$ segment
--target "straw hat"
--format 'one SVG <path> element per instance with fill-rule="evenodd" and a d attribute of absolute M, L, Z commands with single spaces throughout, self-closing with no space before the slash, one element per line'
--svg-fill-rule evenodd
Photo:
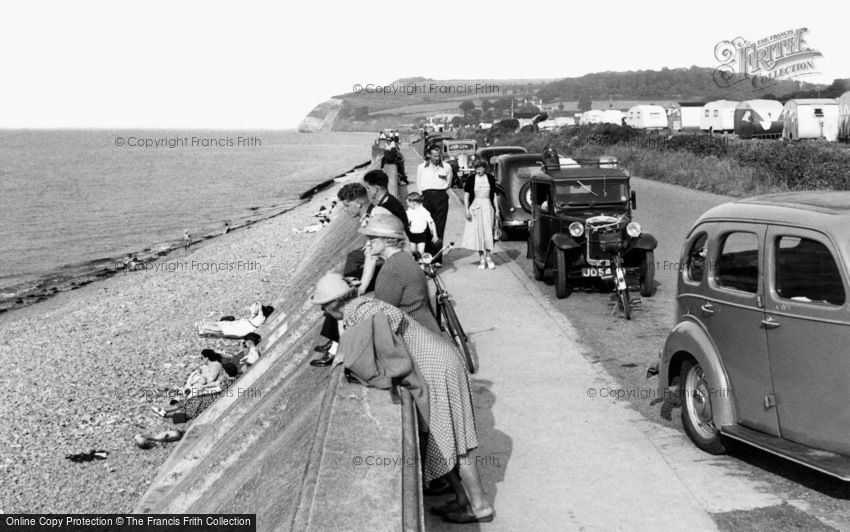
<path fill-rule="evenodd" d="M 322 277 L 316 284 L 314 293 L 310 298 L 310 302 L 315 305 L 322 305 L 346 295 L 351 289 L 351 287 L 340 274 L 329 272 Z"/>
<path fill-rule="evenodd" d="M 373 210 L 364 226 L 358 230 L 360 233 L 368 236 L 401 239 L 406 238 L 403 222 L 389 211 L 383 208 L 377 207 Z"/>

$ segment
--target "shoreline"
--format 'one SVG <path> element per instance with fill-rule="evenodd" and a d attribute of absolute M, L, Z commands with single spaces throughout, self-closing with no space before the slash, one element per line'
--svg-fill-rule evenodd
<path fill-rule="evenodd" d="M 305 233 L 302 229 L 317 222 L 314 213 L 335 198 L 338 182 L 308 200 L 287 211 L 211 239 L 185 253 L 180 251 L 158 261 L 189 261 L 203 264 L 250 263 L 253 267 L 124 271 L 53 296 L 44 301 L 0 314 L 0 328 L 4 330 L 0 354 L 7 367 L 0 380 L 6 394 L 1 411 L 6 426 L 0 435 L 0 443 L 12 451 L 0 460 L 0 474 L 9 481 L 0 495 L 0 511 L 6 513 L 131 511 L 174 446 L 162 443 L 147 451 L 133 445 L 133 434 L 183 428 L 150 413 L 150 406 L 167 403 L 167 393 L 184 382 L 190 368 L 200 363 L 200 350 L 207 347 L 229 356 L 240 352 L 238 341 L 198 337 L 194 322 L 227 314 L 240 315 L 256 299 L 266 304 L 276 301 L 312 243 L 323 233 Z M 91 449 L 103 449 L 109 452 L 107 460 L 78 464 L 65 460 L 65 455 Z M 348 180 L 360 174 L 348 172 Z"/>
<path fill-rule="evenodd" d="M 76 290 L 92 283 L 107 279 L 119 274 L 143 269 L 182 255 L 183 243 L 179 238 L 174 240 L 152 244 L 138 251 L 94 259 L 81 263 L 60 265 L 31 280 L 0 288 L 0 316 L 50 299 L 58 294 Z M 355 166 L 348 170 L 318 183 L 287 203 L 280 209 L 268 208 L 262 210 L 271 212 L 258 217 L 246 219 L 235 225 L 231 225 L 228 233 L 224 233 L 222 229 L 210 230 L 193 239 L 191 245 L 191 249 L 199 249 L 207 245 L 216 238 L 245 229 L 258 223 L 281 216 L 301 206 L 327 187 L 317 190 L 323 184 L 342 178 L 370 164 L 366 162 Z M 126 257 L 137 257 L 136 269 L 125 269 L 122 261 Z"/>

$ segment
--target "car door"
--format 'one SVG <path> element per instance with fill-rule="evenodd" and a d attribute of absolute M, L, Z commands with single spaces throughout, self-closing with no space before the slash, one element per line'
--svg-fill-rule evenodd
<path fill-rule="evenodd" d="M 534 249 L 534 258 L 539 261 L 545 263 L 551 237 L 553 233 L 552 227 L 553 223 L 552 215 L 550 213 L 552 202 L 550 198 L 551 187 L 549 183 L 534 182 L 532 185 L 533 211 L 533 219 L 535 222 L 531 228 L 532 241 Z"/>
<path fill-rule="evenodd" d="M 738 423 L 774 435 L 779 435 L 778 418 L 774 406 L 765 402 L 771 400 L 773 391 L 766 335 L 764 327 L 763 289 L 764 242 L 766 227 L 762 224 L 719 223 L 714 226 L 708 245 L 708 283 L 698 313 L 718 352 L 728 375 Z M 712 393 L 729 393 L 722 389 Z"/>
<path fill-rule="evenodd" d="M 767 234 L 768 259 L 767 263 L 768 281 L 766 313 L 769 326 L 767 337 L 781 434 L 784 438 L 818 448 L 850 455 L 850 413 L 846 398 L 850 376 L 850 318 L 847 295 L 850 291 L 847 274 L 842 268 L 834 245 L 824 234 L 807 229 L 787 227 L 771 227 Z"/>

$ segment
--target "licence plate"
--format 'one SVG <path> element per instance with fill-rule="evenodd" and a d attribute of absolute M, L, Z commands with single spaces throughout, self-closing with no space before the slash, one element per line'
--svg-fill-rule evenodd
<path fill-rule="evenodd" d="M 591 267 L 582 268 L 582 277 L 601 277 L 612 276 L 614 271 L 609 267 L 601 267 L 597 268 Z"/>

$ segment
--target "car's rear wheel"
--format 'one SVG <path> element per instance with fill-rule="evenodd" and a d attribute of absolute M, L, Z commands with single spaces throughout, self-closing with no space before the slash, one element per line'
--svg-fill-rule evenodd
<path fill-rule="evenodd" d="M 556 266 L 555 279 L 556 297 L 562 299 L 568 297 L 573 289 L 568 277 L 566 254 L 563 250 L 555 249 L 554 251 Z"/>
<path fill-rule="evenodd" d="M 640 294 L 645 297 L 651 297 L 655 294 L 656 290 L 654 279 L 655 265 L 653 251 L 646 251 L 640 265 L 639 283 L 640 289 Z"/>
<path fill-rule="evenodd" d="M 526 212 L 530 213 L 532 212 L 531 187 L 531 181 L 527 181 L 527 182 L 523 184 L 519 191 L 519 197 L 520 203 L 522 207 Z"/>
<path fill-rule="evenodd" d="M 701 449 L 711 454 L 725 454 L 727 449 L 719 430 L 714 424 L 711 400 L 711 394 L 712 388 L 705 376 L 704 371 L 700 364 L 691 361 L 687 361 L 682 364 L 681 373 L 683 375 L 681 391 L 682 396 L 681 401 L 682 406 L 681 415 L 684 430 L 693 443 Z"/>

